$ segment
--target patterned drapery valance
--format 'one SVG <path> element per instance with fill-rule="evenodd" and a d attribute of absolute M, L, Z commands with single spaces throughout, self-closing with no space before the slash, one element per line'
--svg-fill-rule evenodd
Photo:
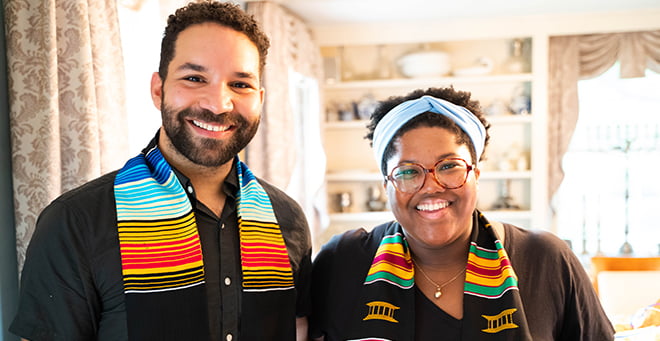
<path fill-rule="evenodd" d="M 631 32 L 550 37 L 549 45 L 548 124 L 548 199 L 551 200 L 564 177 L 561 161 L 569 146 L 578 119 L 578 80 L 596 77 L 608 70 L 618 61 L 621 67 L 620 78 L 643 77 L 646 69 L 660 73 L 660 30 L 653 31 Z"/>

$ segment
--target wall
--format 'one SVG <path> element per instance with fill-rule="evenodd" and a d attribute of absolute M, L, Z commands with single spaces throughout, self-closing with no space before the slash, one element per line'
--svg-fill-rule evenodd
<path fill-rule="evenodd" d="M 16 251 L 13 202 L 13 191 L 11 177 L 11 152 L 9 126 L 9 117 L 6 57 L 4 22 L 4 7 L 0 5 L 0 341 L 13 341 L 19 339 L 6 331 L 15 313 L 18 299 L 18 278 L 16 258 Z"/>
<path fill-rule="evenodd" d="M 322 25 L 312 26 L 312 30 L 319 45 L 337 45 L 418 42 L 431 41 L 442 41 L 480 39 L 490 39 L 515 36 L 534 36 L 541 37 L 546 36 L 632 31 L 653 30 L 660 29 L 660 9 L 641 11 L 628 11 L 578 14 L 570 15 L 544 15 L 453 20 L 445 20 L 422 23 L 418 22 L 354 24 L 348 25 Z"/>

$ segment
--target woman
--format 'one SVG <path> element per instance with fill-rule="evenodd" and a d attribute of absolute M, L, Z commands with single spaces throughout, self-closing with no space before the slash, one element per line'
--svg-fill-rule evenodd
<path fill-rule="evenodd" d="M 488 126 L 477 102 L 472 100 L 469 93 L 457 91 L 450 87 L 415 91 L 403 97 L 394 97 L 382 102 L 372 115 L 368 135 L 384 177 L 384 185 L 395 220 L 378 226 L 369 231 L 358 229 L 336 236 L 324 246 L 314 261 L 313 278 L 314 311 L 311 320 L 311 337 L 320 340 L 612 340 L 614 331 L 602 308 L 585 271 L 566 243 L 548 232 L 526 230 L 512 225 L 489 221 L 476 208 L 480 170 L 478 161 L 483 160 L 483 152 L 489 139 Z"/>

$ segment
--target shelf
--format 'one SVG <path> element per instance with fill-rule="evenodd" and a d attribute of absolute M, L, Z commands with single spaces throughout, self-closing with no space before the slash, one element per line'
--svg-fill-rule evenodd
<path fill-rule="evenodd" d="M 368 181 L 379 182 L 383 181 L 383 176 L 379 173 L 351 171 L 345 172 L 326 173 L 326 180 L 332 182 L 363 182 Z M 528 170 L 526 171 L 482 171 L 479 179 L 488 180 L 520 179 L 530 179 L 532 176 L 532 172 Z"/>
<path fill-rule="evenodd" d="M 487 121 L 492 124 L 525 124 L 532 123 L 533 119 L 532 114 L 526 115 L 504 115 L 490 116 L 486 116 Z"/>
<path fill-rule="evenodd" d="M 489 219 L 499 221 L 520 220 L 527 220 L 532 218 L 532 212 L 528 210 L 491 210 L 483 211 L 482 209 L 482 213 Z"/>
<path fill-rule="evenodd" d="M 521 74 L 501 74 L 495 75 L 473 76 L 453 77 L 415 78 L 388 79 L 376 80 L 366 80 L 339 82 L 332 83 L 324 85 L 324 90 L 328 91 L 333 90 L 358 89 L 367 88 L 377 88 L 381 89 L 386 88 L 422 88 L 434 86 L 441 84 L 473 84 L 519 82 L 531 82 L 533 78 L 532 73 L 525 73 Z"/>
<path fill-rule="evenodd" d="M 526 170 L 528 171 L 482 171 L 480 178 L 482 180 L 493 180 L 514 179 L 531 179 L 532 175 L 532 171 Z"/>
<path fill-rule="evenodd" d="M 340 112 L 349 110 L 369 96 L 380 102 L 392 96 L 402 96 L 414 89 L 452 86 L 457 90 L 469 92 L 472 98 L 480 101 L 486 119 L 491 125 L 487 161 L 481 162 L 480 187 L 478 206 L 492 219 L 527 227 L 539 226 L 538 222 L 544 217 L 544 208 L 539 203 L 543 204 L 545 180 L 543 176 L 545 169 L 544 158 L 537 153 L 545 149 L 544 135 L 540 133 L 539 124 L 543 123 L 546 117 L 544 101 L 538 96 L 544 86 L 535 73 L 530 72 L 507 74 L 505 63 L 510 59 L 510 40 L 502 38 L 479 41 L 431 42 L 431 47 L 450 53 L 452 57 L 452 66 L 459 70 L 477 57 L 486 55 L 495 61 L 492 73 L 484 75 L 435 77 L 419 78 L 404 78 L 399 69 L 392 68 L 391 78 L 377 79 L 365 79 L 378 73 L 372 60 L 378 55 L 378 49 L 373 46 L 353 47 L 352 53 L 330 46 L 323 48 L 324 56 L 340 61 L 333 68 L 332 63 L 328 64 L 335 81 L 327 82 L 323 86 L 326 119 L 323 126 L 324 134 L 324 145 L 327 157 L 326 188 L 331 204 L 338 193 L 348 192 L 352 194 L 353 204 L 347 213 L 334 213 L 329 215 L 330 223 L 334 232 L 359 225 L 372 226 L 394 219 L 392 212 L 369 212 L 364 204 L 372 187 L 377 186 L 382 189 L 383 177 L 380 173 L 368 142 L 364 137 L 367 133 L 368 120 L 361 119 L 341 121 Z M 396 57 L 418 47 L 412 44 L 389 44 L 385 55 L 393 64 Z M 532 103 L 527 109 L 535 113 L 521 115 L 509 114 L 511 105 L 516 105 L 522 90 Z M 513 200 L 513 204 L 520 206 L 522 210 L 487 210 L 492 207 L 503 207 L 496 204 L 505 191 Z M 341 76 L 341 66 L 344 61 L 357 80 L 337 81 Z M 524 56 L 536 70 L 538 65 L 531 62 L 531 48 Z M 529 47 L 533 46 L 531 38 L 525 38 Z M 521 157 L 525 159 L 520 162 L 514 162 Z M 508 167 L 505 160 L 512 160 Z M 513 169 L 503 172 L 499 169 Z M 338 212 L 334 206 L 331 211 Z"/>
<path fill-rule="evenodd" d="M 394 217 L 391 211 L 380 211 L 378 212 L 370 212 L 348 213 L 334 213 L 329 216 L 331 221 L 337 223 L 349 223 L 358 221 L 361 222 L 366 222 L 381 223 L 393 220 Z"/>
<path fill-rule="evenodd" d="M 363 182 L 367 181 L 370 182 L 383 182 L 383 177 L 380 173 L 370 172 L 366 172 L 349 171 L 345 172 L 326 173 L 326 181 L 337 182 Z"/>
<path fill-rule="evenodd" d="M 350 121 L 327 121 L 325 124 L 325 129 L 354 129 L 364 129 L 364 135 L 366 135 L 367 130 L 366 125 L 370 122 L 366 120 L 352 120 Z"/>
<path fill-rule="evenodd" d="M 533 119 L 532 115 L 531 114 L 527 115 L 509 115 L 485 116 L 489 123 L 496 125 L 505 124 L 528 124 L 532 123 Z M 366 132 L 366 127 L 369 122 L 368 120 L 355 120 L 345 121 L 338 120 L 334 121 L 325 121 L 325 130 L 333 130 L 358 129 L 362 129 Z"/>

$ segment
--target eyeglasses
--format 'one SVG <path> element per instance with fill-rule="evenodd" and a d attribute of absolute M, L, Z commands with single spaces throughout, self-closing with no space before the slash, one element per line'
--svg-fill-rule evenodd
<path fill-rule="evenodd" d="M 468 165 L 467 161 L 459 158 L 447 158 L 439 161 L 430 169 L 425 169 L 422 165 L 415 163 L 406 163 L 399 165 L 393 169 L 386 179 L 392 182 L 395 188 L 400 192 L 409 194 L 417 192 L 424 185 L 426 177 L 426 173 L 432 173 L 437 184 L 446 189 L 456 189 L 461 187 L 465 184 L 469 172 L 473 169 L 473 165 Z"/>

